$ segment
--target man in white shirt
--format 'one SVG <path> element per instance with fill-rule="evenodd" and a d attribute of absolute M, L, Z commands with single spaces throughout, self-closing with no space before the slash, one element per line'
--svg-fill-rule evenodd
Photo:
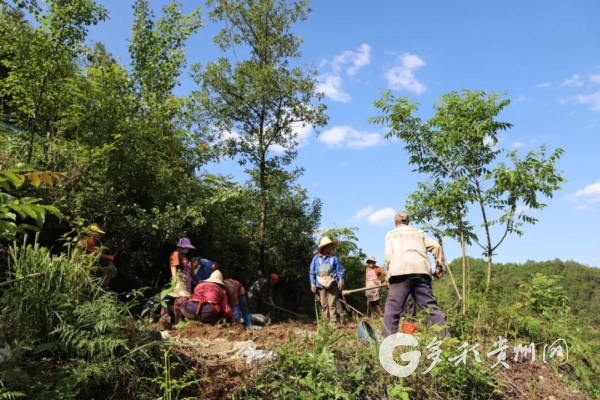
<path fill-rule="evenodd" d="M 446 271 L 445 257 L 440 244 L 430 238 L 422 231 L 409 226 L 409 214 L 405 211 L 398 211 L 395 217 L 396 228 L 388 232 L 385 239 L 385 265 L 388 272 L 389 290 L 384 313 L 384 322 L 381 333 L 384 338 L 397 332 L 401 313 L 410 294 L 421 309 L 428 309 L 430 312 L 428 324 L 433 325 L 446 326 L 445 319 L 432 292 L 432 277 L 431 264 L 427 252 L 432 252 L 436 261 L 436 274 L 438 278 L 444 275 Z M 444 336 L 450 336 L 445 328 L 440 334 Z"/>

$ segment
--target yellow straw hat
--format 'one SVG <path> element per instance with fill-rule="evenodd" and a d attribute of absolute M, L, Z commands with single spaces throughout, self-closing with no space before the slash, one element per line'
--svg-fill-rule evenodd
<path fill-rule="evenodd" d="M 333 244 L 334 245 L 333 248 L 336 248 L 341 243 L 338 241 L 333 241 L 328 237 L 322 237 L 317 248 L 318 252 L 322 247 L 329 245 L 329 244 Z"/>
<path fill-rule="evenodd" d="M 93 232 L 101 234 L 105 234 L 105 232 L 104 231 L 100 229 L 98 225 L 94 223 L 95 224 L 90 225 L 89 229 L 92 233 Z"/>
<path fill-rule="evenodd" d="M 168 296 L 175 297 L 187 297 L 191 295 L 187 290 L 186 286 L 184 282 L 179 281 L 176 285 L 174 291 L 169 293 Z"/>

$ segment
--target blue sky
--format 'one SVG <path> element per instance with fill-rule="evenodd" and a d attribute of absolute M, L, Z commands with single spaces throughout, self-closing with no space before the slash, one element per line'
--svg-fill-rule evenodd
<path fill-rule="evenodd" d="M 302 62 L 314 61 L 320 73 L 319 89 L 325 93 L 330 121 L 318 136 L 310 129 L 300 130 L 301 147 L 295 164 L 306 168 L 301 183 L 312 196 L 323 200 L 322 228 L 358 226 L 359 245 L 368 254 L 383 260 L 384 234 L 392 228 L 394 211 L 403 208 L 407 197 L 424 177 L 411 172 L 402 143 L 383 139 L 384 128 L 366 123 L 379 112 L 372 106 L 382 89 L 392 89 L 396 96 L 408 96 L 421 103 L 418 115 L 425 119 L 431 117 L 434 100 L 449 91 L 462 89 L 507 92 L 513 103 L 498 118 L 515 126 L 511 131 L 500 133 L 500 147 L 525 153 L 545 143 L 551 150 L 559 146 L 566 151 L 558 165 L 568 181 L 554 197 L 546 201 L 547 209 L 529 214 L 541 220 L 534 226 L 526 226 L 524 237 L 510 236 L 498 250 L 496 260 L 500 262 L 519 262 L 560 258 L 600 267 L 600 156 L 600 55 L 597 48 L 600 38 L 597 22 L 600 18 L 600 4 L 597 0 L 530 2 L 507 1 L 499 3 L 466 0 L 459 2 L 340 2 L 314 1 L 309 19 L 297 25 L 294 32 L 304 38 Z M 108 0 L 102 2 L 110 12 L 111 20 L 90 29 L 90 40 L 103 42 L 107 49 L 127 63 L 127 42 L 132 24 L 132 0 Z M 205 18 L 205 27 L 187 43 L 188 63 L 212 61 L 223 54 L 211 42 L 219 27 Z M 232 173 L 240 181 L 247 179 L 234 161 L 210 166 L 209 173 Z M 444 242 L 447 258 L 451 260 L 460 256 L 459 245 L 449 240 Z M 186 74 L 178 93 L 188 93 L 197 87 Z M 185 2 L 182 11 L 187 12 L 202 2 Z M 158 14 L 166 1 L 150 1 Z M 468 255 L 479 256 L 480 250 L 472 248 Z"/>

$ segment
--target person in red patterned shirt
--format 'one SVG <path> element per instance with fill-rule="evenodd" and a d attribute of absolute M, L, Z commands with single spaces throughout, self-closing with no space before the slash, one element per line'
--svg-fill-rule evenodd
<path fill-rule="evenodd" d="M 223 317 L 229 321 L 233 321 L 233 312 L 228 302 L 227 294 L 225 290 L 226 286 L 223 281 L 221 272 L 217 270 L 211 274 L 209 279 L 200 282 L 196 287 L 193 294 L 188 297 L 180 297 L 175 300 L 174 310 L 175 316 L 175 324 L 178 324 L 184 317 L 190 320 L 197 320 L 206 323 L 214 324 L 219 321 Z"/>

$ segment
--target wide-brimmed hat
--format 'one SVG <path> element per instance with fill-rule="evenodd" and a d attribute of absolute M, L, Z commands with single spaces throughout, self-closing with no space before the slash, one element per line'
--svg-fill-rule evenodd
<path fill-rule="evenodd" d="M 214 270 L 208 279 L 202 282 L 210 282 L 218 284 L 224 286 L 226 286 L 224 282 L 223 283 L 223 278 L 222 273 L 218 270 Z"/>
<path fill-rule="evenodd" d="M 194 245 L 193 247 L 192 245 L 189 238 L 185 237 L 183 237 L 178 241 L 177 246 L 178 248 L 182 248 L 195 249 Z"/>
<path fill-rule="evenodd" d="M 317 248 L 317 250 L 320 250 L 321 248 L 330 244 L 331 244 L 335 245 L 332 247 L 335 248 L 341 243 L 338 241 L 333 241 L 328 237 L 322 237 Z"/>
<path fill-rule="evenodd" d="M 174 290 L 168 294 L 168 296 L 175 297 L 187 297 L 191 295 L 188 291 L 186 286 L 184 282 L 179 281 L 176 285 Z"/>
<path fill-rule="evenodd" d="M 89 226 L 89 231 L 95 233 L 101 234 L 105 234 L 106 233 L 102 230 L 100 228 L 97 224 L 94 223 Z"/>
<path fill-rule="evenodd" d="M 370 262 L 376 263 L 376 259 L 375 256 L 370 256 L 366 261 L 367 265 Z"/>

